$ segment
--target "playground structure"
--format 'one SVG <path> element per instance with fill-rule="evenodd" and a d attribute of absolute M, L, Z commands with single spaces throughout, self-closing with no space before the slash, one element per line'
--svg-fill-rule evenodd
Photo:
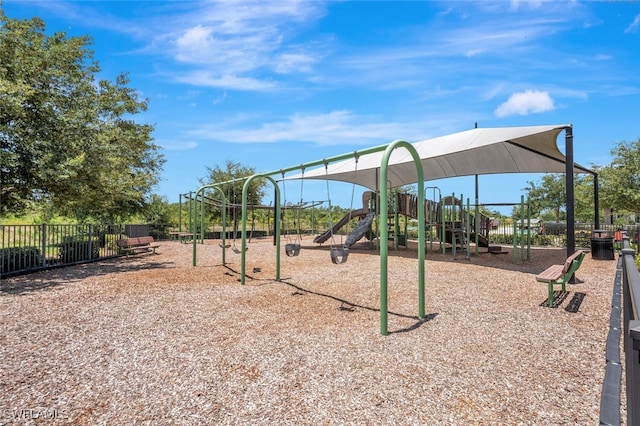
<path fill-rule="evenodd" d="M 439 187 L 429 187 L 433 192 L 433 199 L 424 199 L 425 237 L 429 252 L 438 250 L 445 254 L 449 249 L 456 260 L 458 252 L 463 252 L 466 259 L 470 259 L 472 246 L 477 256 L 481 247 L 492 253 L 505 253 L 501 245 L 491 246 L 489 240 L 491 218 L 480 212 L 479 205 L 472 208 L 468 199 L 466 208 L 462 200 L 462 194 L 458 199 L 455 194 L 441 197 Z M 376 226 L 384 226 L 384 221 L 376 215 L 378 195 L 372 191 L 365 191 L 362 195 L 362 207 L 348 212 L 330 228 L 313 238 L 314 243 L 322 244 L 334 235 L 338 233 L 356 217 L 360 220 L 353 230 L 347 230 L 347 237 L 343 244 L 344 248 L 348 249 L 365 236 L 370 241 L 378 237 L 378 232 L 373 227 L 375 221 Z M 389 240 L 393 241 L 395 249 L 408 246 L 408 227 L 409 221 L 418 219 L 418 200 L 415 194 L 396 191 L 392 193 L 390 210 L 387 223 Z M 500 203 L 521 208 L 520 221 L 514 219 L 513 236 L 513 263 L 530 259 L 530 238 L 517 230 L 530 221 L 528 204 L 522 199 L 520 203 Z M 436 242 L 438 249 L 433 249 Z M 399 220 L 402 215 L 405 220 Z"/>
<path fill-rule="evenodd" d="M 461 199 L 456 198 L 455 194 L 445 197 L 440 196 L 440 188 L 432 187 L 436 199 L 425 199 L 424 209 L 426 236 L 426 242 L 430 244 L 430 251 L 434 252 L 433 243 L 437 243 L 443 254 L 450 248 L 455 260 L 457 251 L 465 250 L 467 260 L 470 256 L 470 244 L 475 242 L 477 255 L 477 247 L 484 247 L 490 249 L 488 239 L 490 218 L 464 207 Z M 341 238 L 339 245 L 332 241 L 332 246 L 337 245 L 346 251 L 365 236 L 370 242 L 378 238 L 377 227 L 384 223 L 376 216 L 379 195 L 372 191 L 364 191 L 362 195 L 362 208 L 353 209 L 353 200 L 347 213 L 313 238 L 313 243 L 322 244 L 340 234 Z M 394 242 L 396 251 L 400 246 L 407 247 L 409 220 L 417 220 L 418 216 L 417 210 L 418 202 L 416 194 L 392 191 L 390 196 L 391 204 L 387 223 L 389 240 Z M 286 241 L 284 253 L 291 257 L 299 255 L 301 247 L 300 211 L 322 205 L 326 201 L 317 201 L 307 202 L 302 199 L 302 189 L 300 201 L 296 204 L 287 204 L 285 185 L 283 185 L 284 202 L 281 207 L 281 229 Z M 238 221 L 236 212 L 242 208 L 241 204 L 224 203 L 210 197 L 203 196 L 200 201 L 207 205 L 225 209 L 232 212 L 232 232 L 219 232 L 220 246 L 224 248 L 233 247 L 234 252 L 239 253 L 235 241 L 238 230 Z M 297 218 L 297 229 L 291 230 L 285 214 L 291 210 L 295 211 Z M 271 213 L 273 206 L 251 205 L 252 217 L 255 210 L 266 209 Z M 251 241 L 256 220 L 252 218 L 248 240 Z M 205 232 L 196 232 L 192 230 L 202 244 Z M 357 225 L 349 229 L 353 219 L 359 219 Z M 205 210 L 201 208 L 200 217 L 202 223 Z M 197 222 L 189 214 L 189 224 Z M 227 229 L 227 224 L 223 218 L 222 228 Z M 345 233 L 343 228 L 346 228 L 346 239 L 342 242 L 342 237 Z M 230 238 L 234 240 L 232 245 L 225 241 Z M 189 206 L 189 213 L 193 212 L 193 206 Z M 199 200 L 190 198 L 191 203 Z M 204 228 L 203 222 L 200 229 Z M 403 221 L 398 219 L 404 217 Z"/>

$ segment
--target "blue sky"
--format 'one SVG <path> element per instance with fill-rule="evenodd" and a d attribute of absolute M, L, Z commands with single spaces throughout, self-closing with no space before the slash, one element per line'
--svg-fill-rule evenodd
<path fill-rule="evenodd" d="M 156 125 L 155 142 L 162 147 L 167 160 L 157 192 L 173 203 L 179 194 L 197 189 L 208 168 L 230 160 L 267 172 L 401 139 L 412 142 L 469 129 L 477 122 L 480 127 L 573 123 L 575 160 L 585 166 L 609 164 L 611 148 L 620 141 L 636 141 L 640 133 L 640 2 L 511 1 L 403 2 L 361 1 L 201 1 L 101 1 L 3 1 L 5 12 L 10 18 L 42 17 L 49 32 L 65 31 L 68 35 L 91 35 L 102 78 L 113 79 L 119 72 L 128 72 L 133 87 L 149 100 L 149 110 L 137 120 Z M 541 175 L 480 176 L 480 203 L 518 202 L 528 181 L 540 179 Z M 444 194 L 460 193 L 473 198 L 474 177 L 434 181 Z M 351 187 L 332 182 L 330 195 L 334 204 L 350 205 Z M 326 199 L 326 184 L 305 184 L 304 199 Z M 289 198 L 299 198 L 300 186 L 291 182 L 286 188 Z M 563 133 L 558 146 L 564 148 Z"/>

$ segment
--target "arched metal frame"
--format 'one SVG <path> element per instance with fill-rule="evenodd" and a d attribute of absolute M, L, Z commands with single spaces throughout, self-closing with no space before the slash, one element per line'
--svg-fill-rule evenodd
<path fill-rule="evenodd" d="M 381 201 L 379 207 L 379 216 L 385 220 L 388 216 L 388 200 L 387 181 L 389 160 L 392 153 L 396 148 L 405 148 L 411 155 L 416 166 L 418 186 L 418 300 L 419 319 L 425 319 L 425 231 L 423 170 L 421 160 L 413 145 L 405 141 L 397 140 L 386 146 L 380 166 L 379 187 L 385 189 L 381 191 Z M 388 243 L 388 229 L 385 225 L 380 230 L 380 250 L 380 332 L 383 336 L 388 334 Z"/>
<path fill-rule="evenodd" d="M 247 238 L 247 215 L 248 193 L 250 183 L 257 178 L 262 178 L 270 181 L 274 184 L 275 195 L 274 206 L 275 210 L 274 225 L 274 230 L 276 246 L 276 269 L 275 280 L 280 280 L 280 265 L 281 231 L 280 222 L 281 218 L 280 197 L 280 191 L 277 182 L 268 174 L 254 174 L 246 179 L 243 186 L 242 197 L 241 241 L 241 285 L 244 285 L 246 280 L 246 260 Z"/>
<path fill-rule="evenodd" d="M 222 231 L 221 235 L 222 245 L 222 265 L 226 264 L 226 249 L 225 245 L 226 231 L 226 196 L 220 187 L 223 183 L 218 183 L 214 184 L 210 184 L 200 187 L 195 193 L 195 200 L 200 195 L 204 200 L 204 190 L 213 188 L 219 191 L 222 197 L 221 215 L 222 223 Z M 197 241 L 195 229 L 191 229 L 193 236 L 193 242 L 192 265 L 196 267 L 197 257 Z M 201 229 L 201 240 L 204 241 L 204 203 L 201 203 Z M 197 217 L 197 212 L 194 211 L 194 224 Z M 190 214 L 191 216 L 191 209 Z"/>

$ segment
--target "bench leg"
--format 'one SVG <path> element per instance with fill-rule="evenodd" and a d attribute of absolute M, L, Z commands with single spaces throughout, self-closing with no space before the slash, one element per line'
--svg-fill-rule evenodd
<path fill-rule="evenodd" d="M 548 283 L 548 305 L 549 307 L 553 307 L 554 301 L 553 283 L 549 282 L 551 283 Z"/>

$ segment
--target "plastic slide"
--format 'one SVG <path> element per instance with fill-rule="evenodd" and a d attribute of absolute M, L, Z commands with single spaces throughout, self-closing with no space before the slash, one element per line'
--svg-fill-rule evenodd
<path fill-rule="evenodd" d="M 345 247 L 349 248 L 363 237 L 369 230 L 372 222 L 375 216 L 375 212 L 371 212 L 361 219 L 356 227 L 350 235 L 346 239 L 344 246 Z"/>
<path fill-rule="evenodd" d="M 313 243 L 323 243 L 329 239 L 332 235 L 336 233 L 344 226 L 349 222 L 349 220 L 355 217 L 364 215 L 366 213 L 364 209 L 358 209 L 346 214 L 338 222 L 334 224 L 332 228 L 319 235 L 314 238 Z"/>

